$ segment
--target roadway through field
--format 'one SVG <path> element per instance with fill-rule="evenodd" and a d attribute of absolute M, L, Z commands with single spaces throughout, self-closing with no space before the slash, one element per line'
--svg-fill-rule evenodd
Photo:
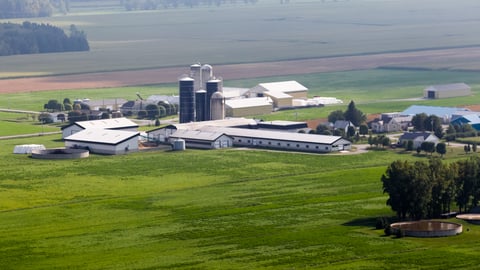
<path fill-rule="evenodd" d="M 439 59 L 447 63 L 449 59 L 457 61 L 468 59 L 472 61 L 476 59 L 480 60 L 480 47 L 469 47 L 465 48 L 456 48 L 414 51 L 408 52 L 386 53 L 365 55 L 318 58 L 298 60 L 271 62 L 218 65 L 214 66 L 215 73 L 226 80 L 254 78 L 339 71 L 372 69 L 389 66 L 398 67 L 417 67 L 425 63 L 432 63 Z M 180 75 L 189 73 L 189 67 L 170 67 L 163 68 L 140 70 L 91 73 L 71 75 L 38 77 L 0 80 L 0 93 L 13 93 L 52 90 L 116 87 L 170 83 L 175 83 Z M 450 67 L 440 67 L 444 69 Z"/>

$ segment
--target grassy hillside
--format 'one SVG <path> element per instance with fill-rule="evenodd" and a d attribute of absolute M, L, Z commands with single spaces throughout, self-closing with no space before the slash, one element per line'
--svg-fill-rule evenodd
<path fill-rule="evenodd" d="M 476 30 L 480 27 L 477 15 L 480 9 L 475 0 L 449 1 L 421 1 L 407 0 L 385 1 L 292 1 L 283 5 L 273 1 L 261 1 L 254 5 L 225 5 L 220 7 L 186 8 L 139 12 L 99 12 L 95 9 L 91 12 L 77 13 L 33 20 L 40 23 L 48 23 L 68 29 L 72 23 L 86 33 L 92 50 L 88 52 L 17 56 L 2 58 L 0 77 L 136 69 L 185 65 L 198 61 L 212 64 L 256 62 L 343 55 L 367 54 L 371 53 L 479 45 L 480 40 Z M 461 60 L 468 63 L 448 63 L 448 66 L 476 68 L 470 60 Z M 20 19 L 13 22 L 24 21 Z"/>
<path fill-rule="evenodd" d="M 479 249 L 478 239 L 480 231 L 476 226 L 465 225 L 470 229 L 459 236 L 448 238 L 424 239 L 383 237 L 383 231 L 374 229 L 375 217 L 393 215 L 385 203 L 386 197 L 382 194 L 380 178 L 388 163 L 395 159 L 414 158 L 385 151 L 356 155 L 316 155 L 235 150 L 137 153 L 123 156 L 93 156 L 87 159 L 71 161 L 48 161 L 34 160 L 22 155 L 14 155 L 5 150 L 25 140 L 0 141 L 0 155 L 3 161 L 0 165 L 0 228 L 2 235 L 0 241 L 1 269 L 292 269 L 345 269 L 426 268 L 445 269 L 478 265 L 475 256 L 470 255 Z M 52 146 L 54 137 L 41 137 L 39 142 Z"/>

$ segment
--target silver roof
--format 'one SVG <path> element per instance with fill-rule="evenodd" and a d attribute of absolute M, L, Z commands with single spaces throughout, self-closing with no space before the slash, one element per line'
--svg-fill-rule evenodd
<path fill-rule="evenodd" d="M 169 136 L 175 138 L 189 139 L 207 141 L 214 141 L 226 134 L 219 132 L 202 131 L 198 130 L 177 130 L 176 132 Z"/>
<path fill-rule="evenodd" d="M 334 136 L 311 134 L 299 133 L 278 131 L 262 130 L 255 129 L 233 128 L 221 128 L 208 126 L 201 129 L 203 131 L 218 132 L 223 133 L 230 136 L 237 137 L 245 137 L 276 140 L 301 142 L 306 143 L 332 144 L 344 138 L 338 136 Z"/>
<path fill-rule="evenodd" d="M 114 129 L 132 127 L 138 127 L 138 124 L 126 118 L 113 118 L 109 119 L 103 119 L 99 120 L 83 121 L 75 122 L 75 124 L 86 129 L 94 128 L 97 129 Z"/>
<path fill-rule="evenodd" d="M 65 140 L 70 141 L 76 141 L 97 143 L 104 144 L 112 144 L 114 145 L 139 135 L 139 132 L 127 131 L 118 130 L 98 129 L 87 129 L 82 131 L 75 133 L 65 138 Z"/>

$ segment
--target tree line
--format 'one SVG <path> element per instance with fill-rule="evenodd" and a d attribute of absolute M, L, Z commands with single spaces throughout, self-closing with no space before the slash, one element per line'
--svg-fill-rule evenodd
<path fill-rule="evenodd" d="M 461 213 L 463 211 L 467 212 L 478 205 L 480 198 L 480 159 L 477 155 L 468 159 L 450 163 L 444 163 L 438 158 L 431 158 L 428 162 L 422 161 L 395 161 L 391 163 L 384 174 L 381 178 L 384 193 L 388 193 L 389 197 L 386 202 L 397 215 L 397 217 L 404 220 L 407 219 L 440 218 L 443 213 L 449 213 L 452 205 L 455 204 Z"/>
<path fill-rule="evenodd" d="M 23 24 L 5 23 L 0 24 L 0 56 L 23 54 L 48 53 L 55 52 L 80 51 L 88 51 L 90 48 L 85 33 L 77 29 L 75 25 L 70 25 L 70 35 L 67 35 L 61 28 L 46 24 L 40 24 L 28 22 L 23 22 Z"/>
<path fill-rule="evenodd" d="M 56 9 L 64 13 L 68 11 L 70 4 L 70 0 L 0 0 L 0 19 L 15 18 L 22 18 L 45 17 L 50 17 Z"/>
<path fill-rule="evenodd" d="M 171 8 L 177 8 L 183 6 L 191 8 L 201 6 L 220 6 L 226 4 L 254 4 L 258 2 L 258 0 L 120 0 L 121 4 L 124 6 L 127 11 L 136 10 L 154 10 L 162 8 L 164 9 Z M 283 3 L 283 1 L 280 2 Z"/>

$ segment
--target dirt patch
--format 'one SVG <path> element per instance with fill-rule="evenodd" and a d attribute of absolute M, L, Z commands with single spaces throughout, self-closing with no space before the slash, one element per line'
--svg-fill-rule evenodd
<path fill-rule="evenodd" d="M 472 47 L 468 48 L 460 48 L 436 50 L 429 50 L 410 52 L 390 53 L 366 55 L 322 58 L 273 62 L 224 65 L 214 65 L 214 72 L 226 80 L 266 77 L 340 71 L 371 69 L 389 66 L 413 66 L 438 59 L 446 60 L 451 59 L 467 58 L 471 60 L 480 58 L 480 47 Z M 12 79 L 6 79 L 0 80 L 0 93 L 13 93 L 52 90 L 61 90 L 91 88 L 101 88 L 156 84 L 177 82 L 179 76 L 189 72 L 189 67 L 173 67 L 165 68 L 129 71 L 106 72 L 70 75 Z"/>

